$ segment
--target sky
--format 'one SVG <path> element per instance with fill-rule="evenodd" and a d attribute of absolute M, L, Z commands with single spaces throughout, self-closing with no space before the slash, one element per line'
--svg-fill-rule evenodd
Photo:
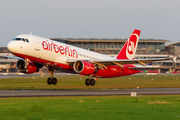
<path fill-rule="evenodd" d="M 32 34 L 47 38 L 121 38 L 128 38 L 134 29 L 141 29 L 141 34 L 140 38 L 145 39 L 158 39 L 169 40 L 173 43 L 176 42 L 180 42 L 179 34 L 180 32 L 180 0 L 0 0 L 0 47 L 7 46 L 8 42 L 12 40 L 16 36 L 20 34 L 30 34 L 32 31 Z"/>

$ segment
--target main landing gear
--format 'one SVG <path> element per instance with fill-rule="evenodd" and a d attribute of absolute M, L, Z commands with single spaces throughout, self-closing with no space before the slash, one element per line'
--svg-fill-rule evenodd
<path fill-rule="evenodd" d="M 90 79 L 86 79 L 85 82 L 86 86 L 90 86 L 88 85 L 94 86 L 95 84 L 95 79 L 94 79 L 88 78 Z"/>
<path fill-rule="evenodd" d="M 53 77 L 54 69 L 50 70 L 50 68 L 48 72 L 51 74 L 51 77 L 47 79 L 47 82 L 50 86 L 51 84 L 56 85 L 57 83 L 57 79 Z"/>
<path fill-rule="evenodd" d="M 27 68 L 27 67 L 29 64 L 30 60 L 27 58 L 25 59 L 24 60 L 24 68 L 22 70 L 23 73 L 28 73 L 29 72 Z"/>
<path fill-rule="evenodd" d="M 56 85 L 57 83 L 57 79 L 55 78 L 49 78 L 48 77 L 47 82 L 50 86 L 51 84 Z"/>

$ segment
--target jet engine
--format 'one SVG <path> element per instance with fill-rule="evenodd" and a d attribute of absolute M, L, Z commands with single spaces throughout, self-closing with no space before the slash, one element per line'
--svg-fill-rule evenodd
<path fill-rule="evenodd" d="M 28 74 L 36 72 L 39 72 L 39 66 L 35 64 L 35 63 L 31 61 L 27 66 L 27 68 L 25 68 L 25 62 L 22 60 L 18 60 L 16 64 L 16 68 L 20 71 L 24 73 Z"/>
<path fill-rule="evenodd" d="M 75 62 L 73 66 L 74 71 L 77 73 L 84 75 L 90 75 L 94 73 L 95 71 L 95 69 L 94 64 L 81 60 L 79 60 Z"/>

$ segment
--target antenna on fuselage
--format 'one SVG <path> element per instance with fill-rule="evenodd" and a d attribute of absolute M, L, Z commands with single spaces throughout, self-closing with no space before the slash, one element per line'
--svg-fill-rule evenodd
<path fill-rule="evenodd" d="M 32 35 L 32 32 L 29 34 Z"/>

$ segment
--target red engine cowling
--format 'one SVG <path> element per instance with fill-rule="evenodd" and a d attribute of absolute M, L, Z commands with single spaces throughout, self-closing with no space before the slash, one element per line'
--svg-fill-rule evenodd
<path fill-rule="evenodd" d="M 25 68 L 25 62 L 22 60 L 18 60 L 16 64 L 16 68 L 20 71 L 27 74 L 34 73 L 39 71 L 39 69 L 34 62 L 30 62 L 27 66 L 27 68 Z"/>
<path fill-rule="evenodd" d="M 94 73 L 95 72 L 95 68 L 93 64 L 82 60 L 79 60 L 75 62 L 73 66 L 74 71 L 77 73 L 84 75 L 90 75 Z"/>

